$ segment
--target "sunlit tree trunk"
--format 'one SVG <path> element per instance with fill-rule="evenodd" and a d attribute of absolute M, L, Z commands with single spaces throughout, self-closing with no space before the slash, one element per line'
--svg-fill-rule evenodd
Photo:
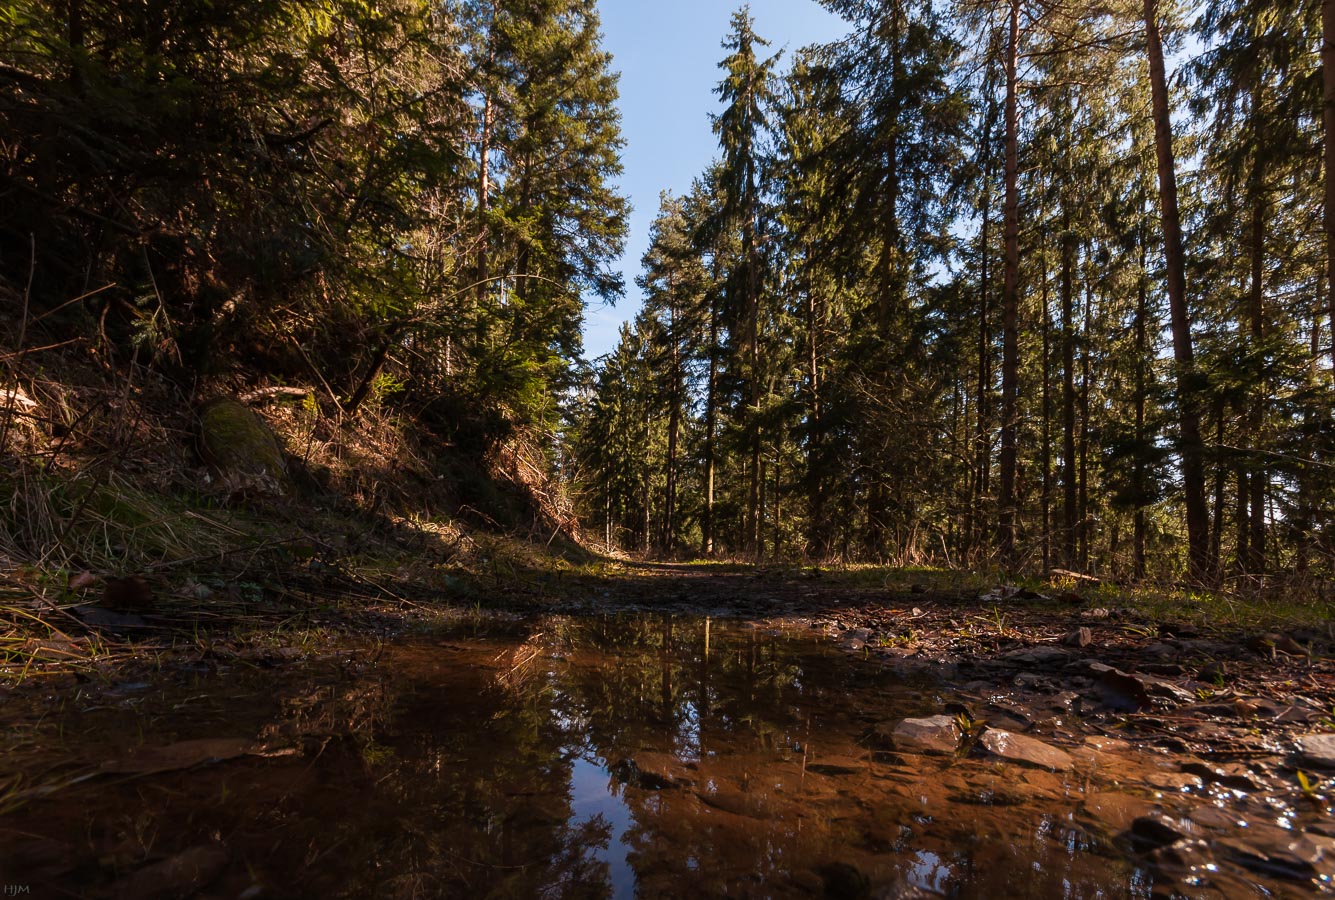
<path fill-rule="evenodd" d="M 1076 459 L 1076 418 L 1074 294 L 1073 273 L 1075 262 L 1074 240 L 1071 235 L 1070 213 L 1068 208 L 1063 210 L 1063 234 L 1060 289 L 1063 375 L 1062 406 L 1063 439 L 1062 450 L 1063 526 L 1063 556 L 1065 565 L 1073 569 L 1076 565 L 1077 505 Z"/>
<path fill-rule="evenodd" d="M 1195 378 L 1191 327 L 1186 294 L 1185 266 L 1174 159 L 1168 91 L 1158 15 L 1158 0 L 1144 0 L 1144 20 L 1156 142 L 1156 157 L 1160 189 L 1160 204 L 1178 396 L 1179 430 L 1178 452 L 1180 456 L 1186 511 L 1189 552 L 1189 573 L 1197 581 L 1207 579 L 1209 572 L 1209 522 L 1205 494 L 1205 483 L 1198 394 Z"/>
<path fill-rule="evenodd" d="M 1335 286 L 1335 0 L 1322 0 L 1322 53 L 1324 156 L 1325 167 L 1324 180 L 1324 223 L 1326 242 L 1326 268 L 1330 329 L 1333 337 L 1331 345 L 1332 365 L 1335 365 L 1335 290 L 1329 286 Z"/>
<path fill-rule="evenodd" d="M 1018 362 L 1018 91 L 1017 76 L 1020 0 L 1011 0 L 1006 61 L 1004 250 L 1002 399 L 999 516 L 999 548 L 1002 559 L 1008 563 L 1015 562 L 1016 520 L 1017 515 L 1015 487 L 1017 460 L 1016 432 L 1017 420 Z"/>

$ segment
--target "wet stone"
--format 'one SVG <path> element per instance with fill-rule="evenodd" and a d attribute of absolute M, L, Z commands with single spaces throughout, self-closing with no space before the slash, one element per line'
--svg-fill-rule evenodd
<path fill-rule="evenodd" d="M 1180 840 L 1170 845 L 1158 847 L 1147 854 L 1147 862 L 1158 871 L 1178 881 L 1183 881 L 1200 873 L 1210 871 L 1214 863 L 1214 858 L 1210 845 L 1204 840 Z"/>
<path fill-rule="evenodd" d="M 1069 771 L 1075 764 L 1070 755 L 1033 738 L 1004 731 L 988 729 L 981 737 L 979 743 L 988 753 L 1009 761 L 1057 771 Z"/>
<path fill-rule="evenodd" d="M 1221 808 L 1209 806 L 1193 809 L 1189 814 L 1189 818 L 1198 825 L 1222 831 L 1232 831 L 1240 826 L 1239 817 Z"/>
<path fill-rule="evenodd" d="M 1099 792 L 1087 796 L 1084 802 L 1083 811 L 1086 817 L 1104 828 L 1108 833 L 1121 833 L 1127 831 L 1138 817 L 1147 815 L 1155 809 L 1155 805 L 1149 801 L 1129 795 L 1115 792 Z"/>
<path fill-rule="evenodd" d="M 1172 845 L 1189 837 L 1188 832 L 1183 823 L 1161 814 L 1151 814 L 1136 818 L 1132 823 L 1128 835 L 1133 847 L 1142 853 L 1153 849 Z"/>
<path fill-rule="evenodd" d="M 1293 835 L 1281 829 L 1261 829 L 1251 828 L 1245 834 L 1245 838 L 1229 838 L 1218 841 L 1230 860 L 1251 870 L 1266 875 L 1297 880 L 1306 880 L 1330 874 L 1335 868 L 1335 858 L 1332 854 L 1335 844 L 1331 839 L 1310 835 Z"/>
<path fill-rule="evenodd" d="M 1143 683 L 1138 679 L 1112 667 L 1099 663 L 1092 663 L 1089 668 L 1096 676 L 1097 680 L 1095 684 L 1101 698 L 1106 705 L 1116 710 L 1133 712 L 1150 707 L 1152 701 Z"/>
<path fill-rule="evenodd" d="M 1317 734 L 1300 738 L 1297 743 L 1297 747 L 1301 762 L 1307 765 L 1323 768 L 1335 768 L 1335 734 Z"/>
<path fill-rule="evenodd" d="M 1105 702 L 1112 708 L 1125 711 L 1137 711 L 1150 707 L 1155 697 L 1178 702 L 1193 702 L 1196 698 L 1192 692 L 1163 679 L 1146 675 L 1130 674 L 1105 664 L 1094 662 L 1087 667 L 1097 677 L 1096 686 Z"/>
<path fill-rule="evenodd" d="M 1054 687 L 1054 683 L 1049 679 L 1042 676 L 1026 672 L 1016 675 L 1014 682 L 1017 687 L 1041 690 L 1047 690 Z"/>
<path fill-rule="evenodd" d="M 1146 778 L 1147 784 L 1161 790 L 1173 792 L 1182 792 L 1199 789 L 1204 786 L 1203 779 L 1196 774 L 1182 773 L 1161 772 L 1152 774 Z"/>
<path fill-rule="evenodd" d="M 950 755 L 957 751 L 961 735 L 958 723 L 951 717 L 943 715 L 925 718 L 911 718 L 900 721 L 889 733 L 889 738 L 895 749 L 905 752 L 930 753 Z M 885 727 L 881 726 L 878 732 Z"/>

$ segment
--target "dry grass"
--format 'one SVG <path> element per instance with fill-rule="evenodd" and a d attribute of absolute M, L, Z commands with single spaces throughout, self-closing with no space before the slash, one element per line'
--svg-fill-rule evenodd
<path fill-rule="evenodd" d="M 24 680 L 77 670 L 98 675 L 124 659 L 150 660 L 165 646 L 195 645 L 207 653 L 215 636 L 249 629 L 258 641 L 280 632 L 290 641 L 332 617 L 369 611 L 428 614 L 448 597 L 470 605 L 480 599 L 479 583 L 519 594 L 542 594 L 549 588 L 544 575 L 565 564 L 543 546 L 578 531 L 570 502 L 548 478 L 538 442 L 516 440 L 482 464 L 451 461 L 410 423 L 380 403 L 369 404 L 353 419 L 316 403 L 314 390 L 255 391 L 250 405 L 276 433 L 292 467 L 294 486 L 283 496 L 264 495 L 211 473 L 196 456 L 192 405 L 171 384 L 140 365 L 113 370 L 77 345 L 31 354 L 0 354 L 0 681 Z M 153 629 L 148 639 L 122 642 L 84 626 L 77 606 L 99 600 L 106 580 L 133 575 L 151 582 Z M 461 508 L 455 490 L 459 478 L 474 479 L 498 497 L 524 497 L 534 523 L 513 521 L 505 529 L 484 509 Z M 233 383 L 201 387 L 202 397 L 243 395 L 249 390 Z M 0 323 L 0 348 L 18 339 Z"/>

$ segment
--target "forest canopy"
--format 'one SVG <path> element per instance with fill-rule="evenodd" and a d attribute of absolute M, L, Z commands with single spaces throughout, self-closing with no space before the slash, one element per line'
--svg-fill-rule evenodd
<path fill-rule="evenodd" d="M 1193 11 L 1169 5 L 893 0 L 823 2 L 848 22 L 848 37 L 777 58 L 743 6 L 721 46 L 717 158 L 684 196 L 664 195 L 640 281 L 648 300 L 584 394 L 575 443 L 589 511 L 610 543 L 650 552 L 810 558 L 1091 571 L 1125 577 L 1253 578 L 1274 572 L 1330 577 L 1335 476 L 1332 472 L 1332 199 L 1322 109 L 1335 99 L 1335 72 L 1322 65 L 1320 5 L 1214 0 Z"/>
<path fill-rule="evenodd" d="M 621 167 L 617 84 L 593 0 L 384 0 L 241 0 L 217 4 L 184 0 L 13 0 L 0 9 L 0 192 L 7 212 L 0 224 L 0 257 L 15 319 L 23 292 L 30 311 L 77 335 L 98 335 L 100 349 L 121 359 L 150 360 L 186 386 L 217 378 L 321 381 L 342 412 L 354 412 L 371 394 L 388 392 L 445 425 L 466 422 L 478 442 L 516 423 L 548 428 L 557 420 L 553 399 L 570 385 L 585 297 L 616 298 L 623 288 L 610 263 L 621 255 L 628 204 L 613 185 Z"/>
<path fill-rule="evenodd" d="M 683 195 L 664 194 L 638 281 L 646 301 L 612 353 L 591 366 L 581 358 L 584 304 L 618 299 L 629 203 L 619 189 L 622 143 L 615 62 L 603 47 L 595 0 L 10 0 L 0 11 L 0 301 L 22 344 L 29 322 L 110 367 L 152 366 L 193 402 L 219 385 L 313 383 L 327 412 L 347 417 L 372 404 L 406 414 L 446 445 L 476 453 L 521 429 L 535 438 L 609 547 L 655 554 L 945 564 L 1217 581 L 1286 573 L 1319 580 L 1333 575 L 1335 317 L 1335 57 L 1335 27 L 1315 1 L 1212 0 L 1193 9 L 1153 1 L 1067 4 L 1033 0 L 821 0 L 848 25 L 845 39 L 778 54 L 742 6 L 719 50 L 717 156 Z"/>

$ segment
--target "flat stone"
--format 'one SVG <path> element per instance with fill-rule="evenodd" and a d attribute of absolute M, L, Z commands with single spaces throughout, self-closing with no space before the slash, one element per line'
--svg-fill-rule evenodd
<path fill-rule="evenodd" d="M 1335 734 L 1315 734 L 1300 738 L 1297 742 L 1298 751 L 1302 762 L 1311 766 L 1323 768 L 1335 768 Z"/>
<path fill-rule="evenodd" d="M 1074 761 L 1070 755 L 1063 751 L 1033 738 L 1004 731 L 989 729 L 983 733 L 979 743 L 987 752 L 1009 761 L 1057 771 L 1069 771 L 1074 765 Z"/>
<path fill-rule="evenodd" d="M 1114 792 L 1101 792 L 1088 795 L 1083 803 L 1083 811 L 1085 815 L 1106 828 L 1110 833 L 1120 833 L 1126 831 L 1137 818 L 1148 814 L 1155 809 L 1154 803 L 1131 795 Z"/>
<path fill-rule="evenodd" d="M 1245 824 L 1238 816 L 1218 807 L 1210 806 L 1205 806 L 1191 810 L 1188 815 L 1193 822 L 1201 826 L 1221 831 L 1234 832 Z"/>
<path fill-rule="evenodd" d="M 1071 655 L 1071 651 L 1062 647 L 1048 645 L 1026 648 L 1020 648 L 998 654 L 997 659 L 1015 663 L 1035 665 L 1053 664 L 1067 661 Z"/>
<path fill-rule="evenodd" d="M 940 715 L 926 718 L 910 718 L 902 720 L 890 730 L 888 736 L 895 749 L 906 752 L 952 755 L 957 752 L 961 735 L 960 729 L 955 719 L 949 716 Z"/>
<path fill-rule="evenodd" d="M 1218 843 L 1233 862 L 1262 874 L 1301 881 L 1330 875 L 1332 870 L 1332 850 L 1335 845 L 1330 839 L 1310 834 L 1294 834 L 1284 830 L 1252 827 L 1235 837 L 1222 839 Z"/>
<path fill-rule="evenodd" d="M 1161 790 L 1173 792 L 1182 792 L 1199 789 L 1204 786 L 1203 779 L 1196 774 L 1182 773 L 1161 772 L 1152 774 L 1146 778 L 1146 782 L 1153 787 Z"/>

